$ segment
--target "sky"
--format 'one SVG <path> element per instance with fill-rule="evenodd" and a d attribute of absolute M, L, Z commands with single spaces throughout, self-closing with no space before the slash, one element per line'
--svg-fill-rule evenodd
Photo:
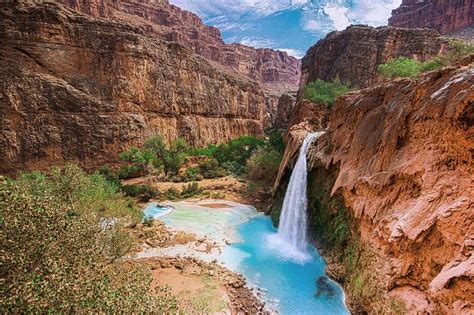
<path fill-rule="evenodd" d="M 198 14 L 206 24 L 216 26 L 221 30 L 224 40 L 229 43 L 235 42 L 257 47 L 267 47 L 284 51 L 299 58 L 305 54 L 306 50 L 331 31 L 344 29 L 351 24 L 367 24 L 373 26 L 386 25 L 392 9 L 396 8 L 401 4 L 401 0 L 170 0 L 170 2 L 182 8 Z"/>

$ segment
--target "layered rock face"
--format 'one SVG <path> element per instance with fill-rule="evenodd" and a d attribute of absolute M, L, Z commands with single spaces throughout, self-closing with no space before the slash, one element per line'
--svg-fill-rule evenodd
<path fill-rule="evenodd" d="M 195 53 L 220 64 L 260 82 L 270 89 L 287 90 L 296 90 L 300 76 L 300 61 L 284 52 L 267 49 L 257 49 L 239 44 L 224 44 L 220 32 L 217 28 L 205 25 L 197 15 L 170 4 L 166 0 L 61 0 L 60 1 L 76 10 L 93 16 L 125 21 L 142 29 L 147 32 L 165 40 L 177 42 L 191 48 Z"/>
<path fill-rule="evenodd" d="M 447 43 L 435 30 L 418 29 L 414 30 L 390 27 L 373 28 L 368 26 L 354 25 L 341 32 L 332 32 L 309 49 L 302 61 L 302 69 L 301 86 L 318 79 L 329 81 L 339 78 L 344 83 L 354 87 L 363 88 L 373 85 L 382 81 L 377 71 L 378 65 L 386 62 L 390 59 L 402 56 L 424 60 L 429 59 L 446 49 Z"/>
<path fill-rule="evenodd" d="M 387 293 L 385 299 L 394 298 L 404 302 L 406 314 L 469 314 L 474 311 L 474 194 L 472 178 L 474 171 L 474 55 L 470 55 L 461 65 L 429 73 L 418 79 L 404 79 L 349 93 L 339 98 L 329 114 L 327 134 L 309 151 L 313 176 L 321 180 L 333 170 L 336 174 L 331 194 L 342 196 L 344 204 L 350 216 L 358 238 L 372 250 L 376 262 L 371 271 L 380 281 L 377 286 Z M 308 129 L 314 130 L 317 124 L 308 127 L 308 120 L 303 117 L 303 121 L 289 129 L 287 155 L 296 152 Z M 290 173 L 282 166 L 279 179 Z M 310 212 L 310 218 L 323 214 Z M 314 200 L 320 197 L 310 194 L 309 198 Z"/>
<path fill-rule="evenodd" d="M 474 25 L 474 2 L 471 0 L 408 0 L 403 0 L 400 7 L 392 11 L 392 16 L 389 20 L 389 25 L 398 27 L 413 28 L 430 28 L 435 29 L 444 34 L 454 32 L 462 29 L 466 27 Z"/>
<path fill-rule="evenodd" d="M 79 160 L 89 167 L 116 160 L 118 152 L 133 144 L 138 144 L 151 135 L 160 134 L 169 140 L 181 136 L 196 145 L 220 142 L 245 134 L 260 136 L 263 132 L 264 108 L 264 95 L 256 83 L 244 77 L 240 78 L 221 70 L 177 43 L 165 42 L 148 36 L 140 29 L 125 23 L 98 19 L 79 14 L 56 3 L 40 3 L 16 2 L 0 4 L 0 36 L 2 43 L 0 50 L 0 172 L 60 164 L 67 160 Z M 92 10 L 99 12 L 105 8 L 91 6 Z"/>

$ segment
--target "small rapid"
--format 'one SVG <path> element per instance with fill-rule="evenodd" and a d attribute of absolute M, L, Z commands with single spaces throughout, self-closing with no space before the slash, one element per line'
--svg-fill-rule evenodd
<path fill-rule="evenodd" d="M 324 134 L 324 132 L 315 132 L 308 135 L 305 139 L 300 149 L 298 158 L 291 176 L 284 200 L 277 234 L 271 235 L 268 240 L 269 246 L 279 250 L 282 255 L 295 260 L 303 262 L 307 261 L 312 258 L 308 251 L 307 236 L 307 159 L 306 154 L 309 147 L 312 143 Z"/>

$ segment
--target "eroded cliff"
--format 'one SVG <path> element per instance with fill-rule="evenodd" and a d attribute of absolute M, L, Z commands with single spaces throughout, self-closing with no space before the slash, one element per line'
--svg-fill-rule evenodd
<path fill-rule="evenodd" d="M 352 92 L 340 97 L 329 112 L 327 134 L 309 151 L 311 170 L 308 192 L 310 200 L 309 221 L 316 239 L 332 263 L 339 264 L 344 271 L 329 272 L 346 286 L 350 305 L 355 312 L 365 311 L 386 312 L 395 308 L 409 314 L 468 314 L 474 311 L 474 192 L 473 188 L 474 116 L 474 54 L 458 65 L 429 73 L 417 79 L 402 79 L 362 90 Z M 304 119 L 289 129 L 286 165 L 291 165 L 291 158 L 307 132 L 321 126 Z M 276 194 L 283 190 L 290 171 L 282 165 Z M 277 222 L 279 208 L 275 205 L 273 215 Z"/>
<path fill-rule="evenodd" d="M 15 1 L 0 4 L 0 66 L 0 172 L 61 164 L 65 161 L 76 160 L 88 166 L 116 160 L 118 152 L 131 145 L 140 143 L 148 136 L 160 134 L 169 139 L 181 136 L 196 145 L 225 141 L 243 134 L 258 135 L 263 134 L 264 108 L 264 95 L 258 84 L 243 76 L 239 77 L 215 66 L 179 44 L 160 40 L 147 35 L 143 30 L 130 24 L 82 15 L 54 2 L 39 2 Z M 104 9 L 100 5 L 93 10 Z"/>
<path fill-rule="evenodd" d="M 391 27 L 380 27 L 376 28 L 360 25 L 353 25 L 342 31 L 336 31 L 329 34 L 309 49 L 302 61 L 302 73 L 300 86 L 319 79 L 330 81 L 338 78 L 344 83 L 353 87 L 364 88 L 382 82 L 383 78 L 377 72 L 377 66 L 393 58 L 403 56 L 424 61 L 441 53 L 446 49 L 447 41 L 441 37 L 437 31 L 424 29 L 407 29 Z"/>
<path fill-rule="evenodd" d="M 123 21 L 141 28 L 145 32 L 164 40 L 177 42 L 191 49 L 197 54 L 260 82 L 272 90 L 296 90 L 299 82 L 300 74 L 300 61 L 284 52 L 263 48 L 259 49 L 239 44 L 226 44 L 222 39 L 220 31 L 214 27 L 205 25 L 197 15 L 170 4 L 167 0 L 58 0 L 78 11 L 97 17 Z"/>
<path fill-rule="evenodd" d="M 409 28 L 430 28 L 438 30 L 443 34 L 451 33 L 462 29 L 474 25 L 474 2 L 471 0 L 460 0 L 456 1 L 450 0 L 403 0 L 400 7 L 392 11 L 392 16 L 389 20 L 389 25 L 393 26 Z"/>

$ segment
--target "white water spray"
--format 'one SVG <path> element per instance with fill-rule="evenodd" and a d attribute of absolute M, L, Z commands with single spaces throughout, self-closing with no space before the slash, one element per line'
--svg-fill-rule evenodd
<path fill-rule="evenodd" d="M 272 247 L 278 248 L 281 253 L 297 260 L 307 260 L 310 256 L 307 250 L 307 163 L 306 156 L 307 150 L 311 143 L 323 135 L 325 132 L 316 132 L 308 135 L 305 139 L 300 149 L 299 156 L 291 176 L 285 196 L 278 230 L 278 234 L 274 235 L 270 240 Z"/>

